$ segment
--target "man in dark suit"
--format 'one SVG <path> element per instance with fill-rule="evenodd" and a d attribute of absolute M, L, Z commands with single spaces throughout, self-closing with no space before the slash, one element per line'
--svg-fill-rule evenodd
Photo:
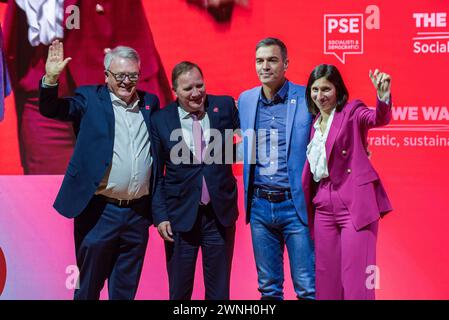
<path fill-rule="evenodd" d="M 196 259 L 200 246 L 202 250 L 206 299 L 229 299 L 229 285 L 235 233 L 235 224 L 238 214 L 236 181 L 232 171 L 233 155 L 233 131 L 239 128 L 238 112 L 232 97 L 207 95 L 201 69 L 197 65 L 190 62 L 181 62 L 174 67 L 172 74 L 172 84 L 177 100 L 153 115 L 152 121 L 153 127 L 154 148 L 158 163 L 156 189 L 153 200 L 153 219 L 161 236 L 165 241 L 170 293 L 171 300 L 190 299 L 193 289 Z"/>
<path fill-rule="evenodd" d="M 107 53 L 104 60 L 106 85 L 84 86 L 77 89 L 73 97 L 58 98 L 58 79 L 71 58 L 64 59 L 63 44 L 56 40 L 50 45 L 46 66 L 46 73 L 40 84 L 39 110 L 43 116 L 65 121 L 73 121 L 79 129 L 74 152 L 72 156 L 54 206 L 57 211 L 67 218 L 75 218 L 74 224 L 76 258 L 80 273 L 79 289 L 75 290 L 75 299 L 98 299 L 105 280 L 108 279 L 109 299 L 134 299 L 141 273 L 148 239 L 148 229 L 151 224 L 151 200 L 154 172 L 153 160 L 150 150 L 153 143 L 150 131 L 151 124 L 150 117 L 153 111 L 159 109 L 159 99 L 154 95 L 136 89 L 140 75 L 140 59 L 138 53 L 130 47 L 118 47 Z"/>
<path fill-rule="evenodd" d="M 55 39 L 63 39 L 65 50 L 74 59 L 74 63 L 67 66 L 59 78 L 59 93 L 63 96 L 72 95 L 77 87 L 83 85 L 94 85 L 103 82 L 101 66 L 104 50 L 121 45 L 132 47 L 141 55 L 141 70 L 139 80 L 139 88 L 157 95 L 163 105 L 173 100 L 169 84 L 155 44 L 142 1 L 69 0 L 55 1 L 55 7 L 49 5 L 54 1 L 16 0 L 0 0 L 8 3 L 4 20 L 5 54 L 11 79 L 17 113 L 19 145 L 22 165 L 26 174 L 62 174 L 67 166 L 75 144 L 75 138 L 71 124 L 53 120 L 40 116 L 38 109 L 38 92 L 36 84 L 45 72 L 45 63 L 49 44 Z"/>

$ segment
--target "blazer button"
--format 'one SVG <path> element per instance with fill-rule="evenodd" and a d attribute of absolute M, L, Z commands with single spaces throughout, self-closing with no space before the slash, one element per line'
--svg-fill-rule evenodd
<path fill-rule="evenodd" d="M 351 169 L 347 169 L 347 173 L 349 174 L 353 171 Z"/>
<path fill-rule="evenodd" d="M 97 187 L 100 185 L 98 184 L 100 183 L 96 182 L 93 184 Z"/>
<path fill-rule="evenodd" d="M 105 165 L 105 167 L 109 167 L 109 162 L 106 162 Z"/>
<path fill-rule="evenodd" d="M 342 154 L 345 155 L 347 154 L 347 151 L 346 150 L 342 150 Z"/>
<path fill-rule="evenodd" d="M 100 4 L 96 4 L 96 8 L 95 8 L 97 13 L 101 13 L 100 14 L 104 13 L 104 7 Z"/>

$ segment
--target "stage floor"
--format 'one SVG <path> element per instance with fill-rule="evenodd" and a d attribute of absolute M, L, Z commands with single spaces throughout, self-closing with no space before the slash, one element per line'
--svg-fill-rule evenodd
<path fill-rule="evenodd" d="M 0 299 L 71 299 L 73 295 L 71 273 L 75 264 L 72 221 L 61 216 L 51 207 L 63 176 L 0 176 L 0 246 L 6 258 L 7 266 L 6 285 Z M 380 270 L 380 288 L 377 292 L 377 299 L 449 299 L 448 281 L 449 272 L 443 265 L 447 256 L 435 260 L 434 270 L 423 269 L 419 261 L 424 249 L 419 242 L 413 248 L 407 241 L 415 241 L 416 237 L 397 238 L 395 229 L 404 224 L 395 213 L 381 221 L 378 246 L 378 263 Z M 253 255 L 249 226 L 244 223 L 242 178 L 238 175 L 240 216 L 238 220 L 231 282 L 231 299 L 259 299 L 256 271 Z M 152 227 L 137 299 L 168 299 L 168 286 L 163 243 L 155 229 Z M 203 299 L 204 293 L 201 263 L 198 259 L 197 270 L 193 299 Z M 295 299 L 287 263 L 285 269 L 285 299 Z M 106 288 L 102 293 L 102 298 L 107 298 Z M 447 236 L 440 244 L 447 243 Z M 284 261 L 288 262 L 287 255 Z"/>

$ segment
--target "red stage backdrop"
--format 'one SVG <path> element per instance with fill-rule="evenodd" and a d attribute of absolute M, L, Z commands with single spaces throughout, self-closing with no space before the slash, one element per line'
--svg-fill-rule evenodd
<path fill-rule="evenodd" d="M 290 80 L 304 84 L 313 67 L 321 63 L 335 64 L 342 72 L 352 99 L 358 98 L 373 106 L 376 94 L 368 76 L 368 70 L 378 68 L 392 75 L 393 94 L 393 121 L 387 127 L 371 131 L 369 138 L 372 160 L 379 173 L 390 196 L 394 209 L 380 224 L 378 251 L 380 286 L 376 297 L 383 299 L 449 299 L 448 211 L 449 172 L 446 168 L 449 158 L 449 99 L 446 92 L 449 51 L 449 0 L 371 1 L 248 0 L 246 5 L 236 6 L 230 23 L 217 23 L 209 13 L 182 0 L 159 1 L 145 0 L 144 5 L 157 48 L 168 75 L 175 64 L 182 60 L 190 60 L 199 64 L 203 69 L 208 92 L 216 94 L 229 94 L 237 98 L 242 91 L 258 84 L 254 64 L 254 47 L 258 40 L 271 35 L 282 39 L 288 47 L 290 63 L 287 75 Z M 44 272 L 45 268 L 35 267 L 63 256 L 62 267 L 74 264 L 70 222 L 58 216 L 51 207 L 60 178 L 1 177 L 0 182 L 0 246 L 5 256 L 7 274 L 3 297 L 11 299 L 70 298 L 71 294 L 65 287 L 65 268 L 54 267 L 53 273 Z M 244 225 L 243 196 L 240 192 L 239 203 L 241 210 L 237 231 L 236 256 L 233 266 L 232 299 L 257 299 L 256 272 L 251 250 L 249 227 Z M 166 274 L 162 263 L 164 259 L 161 241 L 153 231 L 138 297 L 166 299 L 167 295 Z M 13 99 L 10 95 L 7 99 L 5 118 L 0 124 L 0 175 L 21 175 L 16 134 L 16 120 Z M 42 213 L 15 201 L 29 201 L 16 194 L 33 194 Z M 43 225 L 51 220 L 54 227 L 63 226 L 64 230 L 51 237 L 51 230 Z M 287 298 L 294 298 L 290 282 L 286 281 Z M 202 298 L 201 284 L 197 285 L 194 297 Z M 6 7 L 2 3 L 0 13 L 1 21 Z M 34 285 L 43 286 L 33 293 Z M 29 275 L 33 267 L 40 271 Z M 97 72 L 104 72 L 100 64 Z M 72 61 L 73 65 L 84 61 Z M 41 195 L 49 198 L 42 200 Z"/>

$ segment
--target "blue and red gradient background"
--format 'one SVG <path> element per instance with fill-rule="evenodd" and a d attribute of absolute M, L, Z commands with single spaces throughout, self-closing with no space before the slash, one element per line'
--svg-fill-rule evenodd
<path fill-rule="evenodd" d="M 158 1 L 144 0 L 145 8 L 157 47 L 168 75 L 175 64 L 181 60 L 190 60 L 199 64 L 203 69 L 208 92 L 216 94 L 228 94 L 237 98 L 241 91 L 259 84 L 254 68 L 254 47 L 257 41 L 266 36 L 280 37 L 288 45 L 290 62 L 287 75 L 290 80 L 304 84 L 312 68 L 319 63 L 331 63 L 337 65 L 346 81 L 352 98 L 360 98 L 369 105 L 374 105 L 375 94 L 368 76 L 369 69 L 379 68 L 391 74 L 395 107 L 448 106 L 447 79 L 448 54 L 413 54 L 413 38 L 418 32 L 412 13 L 449 12 L 449 0 L 414 0 L 398 3 L 384 0 L 370 1 L 356 1 L 250 0 L 248 7 L 237 7 L 229 24 L 219 24 L 206 12 L 189 5 L 183 0 Z M 379 299 L 449 299 L 449 232 L 449 209 L 447 197 L 449 189 L 448 146 L 405 146 L 371 145 L 372 159 L 390 196 L 394 209 L 380 224 L 378 247 L 378 262 L 380 269 L 380 289 L 376 291 Z M 0 244 L 8 264 L 6 283 L 1 299 L 71 299 L 73 291 L 66 288 L 66 267 L 75 263 L 71 221 L 61 218 L 51 207 L 62 176 L 24 177 L 20 168 L 13 97 L 7 97 L 5 119 L 0 125 L 0 230 Z M 324 35 L 323 18 L 325 14 L 365 14 L 366 6 L 375 4 L 380 8 L 380 30 L 364 30 L 364 53 L 359 55 L 347 55 L 345 65 L 334 56 L 324 54 Z M 245 225 L 240 170 L 237 165 L 235 169 L 239 183 L 241 215 L 237 223 L 237 234 L 232 276 L 231 299 L 258 299 L 256 270 L 252 253 L 249 227 Z M 168 291 L 163 245 L 153 227 L 150 231 L 150 240 L 138 295 L 138 299 L 167 299 Z M 448 126 L 448 118 L 433 121 L 393 119 L 392 126 L 409 125 L 409 130 L 395 131 L 391 125 L 383 131 L 372 131 L 370 137 L 396 137 L 400 142 L 405 137 L 449 137 L 448 131 L 434 131 L 437 126 Z M 194 299 L 201 299 L 204 295 L 200 263 L 195 284 Z M 285 267 L 286 298 L 295 299 L 287 266 Z M 423 31 L 449 32 L 448 27 Z M 5 5 L 0 5 L 0 19 L 3 20 Z M 74 65 L 83 61 L 71 61 Z M 101 65 L 97 72 L 103 72 Z"/>

